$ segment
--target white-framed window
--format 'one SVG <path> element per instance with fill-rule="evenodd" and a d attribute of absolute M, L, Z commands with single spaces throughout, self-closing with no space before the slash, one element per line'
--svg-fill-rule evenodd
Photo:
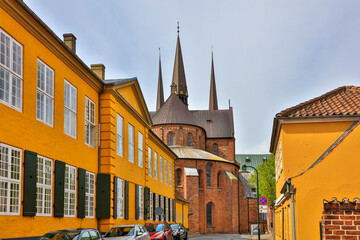
<path fill-rule="evenodd" d="M 22 150 L 0 143 L 0 215 L 20 215 L 21 191 L 21 168 Z"/>
<path fill-rule="evenodd" d="M 149 207 L 149 220 L 153 220 L 153 194 L 154 193 L 150 192 Z"/>
<path fill-rule="evenodd" d="M 123 157 L 123 117 L 118 114 L 117 115 L 117 155 Z"/>
<path fill-rule="evenodd" d="M 37 111 L 37 120 L 38 120 L 52 127 L 53 125 L 53 120 L 54 98 L 54 72 L 52 69 L 39 59 L 38 58 L 37 65 L 37 103 L 36 107 Z"/>
<path fill-rule="evenodd" d="M 53 164 L 53 160 L 38 155 L 37 160 L 37 171 L 36 196 L 37 216 L 52 216 L 52 192 Z"/>
<path fill-rule="evenodd" d="M 64 202 L 64 217 L 75 217 L 76 201 L 76 168 L 72 166 L 66 164 L 65 169 L 65 181 Z"/>
<path fill-rule="evenodd" d="M 71 84 L 66 80 L 64 80 L 64 133 L 74 138 L 76 138 L 77 134 L 77 89 Z"/>
<path fill-rule="evenodd" d="M 165 210 L 164 205 L 164 196 L 159 196 L 160 198 L 160 203 L 163 210 Z M 165 215 L 165 211 L 163 214 L 164 214 L 163 217 L 164 219 Z"/>
<path fill-rule="evenodd" d="M 116 188 L 117 194 L 117 210 L 116 208 L 117 214 L 117 218 L 124 218 L 124 180 L 119 178 L 117 178 L 117 190 Z"/>
<path fill-rule="evenodd" d="M 94 147 L 95 145 L 95 103 L 87 97 L 85 97 L 85 144 L 90 145 L 88 146 Z"/>
<path fill-rule="evenodd" d="M 163 158 L 164 157 L 160 156 L 160 181 L 163 182 Z"/>
<path fill-rule="evenodd" d="M 170 209 L 170 217 L 169 221 L 173 221 L 173 199 L 170 199 L 170 207 L 169 205 Z"/>
<path fill-rule="evenodd" d="M 165 184 L 168 184 L 168 169 L 167 160 L 165 160 L 165 167 L 164 165 L 165 171 L 165 177 L 164 175 L 165 180 Z"/>
<path fill-rule="evenodd" d="M 154 152 L 154 169 L 155 179 L 158 179 L 158 156 L 157 152 Z"/>
<path fill-rule="evenodd" d="M 159 207 L 160 206 L 159 203 L 159 195 L 157 194 L 155 194 L 155 208 Z M 159 216 L 157 215 L 155 215 L 154 220 L 157 221 L 159 220 Z"/>
<path fill-rule="evenodd" d="M 143 202 L 144 195 L 144 191 L 143 186 L 140 186 L 139 184 L 139 191 L 138 196 L 139 194 L 138 200 L 139 200 L 138 204 L 139 208 L 139 219 L 143 219 L 144 205 L 144 200 Z"/>
<path fill-rule="evenodd" d="M 138 132 L 138 165 L 141 167 L 143 167 L 143 134 L 140 132 Z"/>
<path fill-rule="evenodd" d="M 165 217 L 166 215 L 166 221 L 169 221 L 169 203 L 168 205 L 169 202 L 167 198 L 165 198 L 165 206 L 166 212 Z"/>
<path fill-rule="evenodd" d="M 128 153 L 129 151 L 128 156 L 128 160 L 133 163 L 134 163 L 134 150 L 135 152 L 134 145 L 134 128 L 129 122 L 128 127 Z"/>
<path fill-rule="evenodd" d="M 15 40 L 0 28 L 0 102 L 1 102 L 20 111 L 21 111 L 22 107 L 22 96 L 23 74 L 23 46 Z"/>
<path fill-rule="evenodd" d="M 173 164 L 169 163 L 169 183 L 171 187 L 172 185 L 172 165 Z"/>
<path fill-rule="evenodd" d="M 152 150 L 149 146 L 148 148 L 148 164 L 149 176 L 153 177 L 152 176 L 152 170 L 153 172 L 152 165 Z"/>
<path fill-rule="evenodd" d="M 85 217 L 90 218 L 94 218 L 94 203 L 95 195 L 94 197 L 95 191 L 95 176 L 93 173 L 86 171 L 85 188 Z"/>

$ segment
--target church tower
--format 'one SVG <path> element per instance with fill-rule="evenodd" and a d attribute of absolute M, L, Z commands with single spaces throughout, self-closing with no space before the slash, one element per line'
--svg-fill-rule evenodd
<path fill-rule="evenodd" d="M 157 96 L 157 100 L 156 111 L 157 111 L 161 108 L 164 103 L 164 97 L 163 86 L 162 75 L 161 62 L 160 47 L 159 49 L 159 70 L 158 83 Z"/>
<path fill-rule="evenodd" d="M 174 63 L 173 75 L 171 87 L 171 93 L 175 93 L 186 106 L 188 106 L 188 94 L 186 80 L 184 67 L 182 54 L 179 35 L 179 26 L 178 24 L 177 31 L 178 35 L 177 38 L 177 42 L 175 58 Z"/>

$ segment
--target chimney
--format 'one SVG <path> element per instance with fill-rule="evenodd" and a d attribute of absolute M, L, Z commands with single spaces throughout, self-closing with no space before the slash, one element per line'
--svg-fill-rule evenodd
<path fill-rule="evenodd" d="M 106 79 L 105 78 L 105 66 L 102 64 L 91 64 L 91 70 L 102 80 Z"/>
<path fill-rule="evenodd" d="M 66 33 L 68 34 L 63 34 L 64 42 L 75 54 L 76 52 L 76 37 L 71 33 Z"/>

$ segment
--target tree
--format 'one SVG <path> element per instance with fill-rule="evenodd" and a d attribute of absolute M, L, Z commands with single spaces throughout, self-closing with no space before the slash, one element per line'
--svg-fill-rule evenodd
<path fill-rule="evenodd" d="M 258 165 L 257 170 L 259 174 L 259 194 L 260 196 L 264 196 L 268 199 L 269 203 L 272 203 L 276 198 L 276 193 L 275 172 L 275 160 L 273 155 L 270 155 L 269 159 L 262 163 L 263 164 Z M 256 172 L 254 171 L 251 176 L 248 182 L 248 185 L 256 188 Z"/>

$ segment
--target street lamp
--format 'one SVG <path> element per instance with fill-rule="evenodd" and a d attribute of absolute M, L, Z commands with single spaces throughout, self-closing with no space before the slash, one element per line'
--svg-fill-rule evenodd
<path fill-rule="evenodd" d="M 240 173 L 250 173 L 247 169 L 247 168 L 251 168 L 255 170 L 256 174 L 257 191 L 257 215 L 258 231 L 258 240 L 260 240 L 260 228 L 259 211 L 259 187 L 258 172 L 256 168 L 251 166 L 248 166 L 244 164 L 245 165 L 242 165 Z"/>

